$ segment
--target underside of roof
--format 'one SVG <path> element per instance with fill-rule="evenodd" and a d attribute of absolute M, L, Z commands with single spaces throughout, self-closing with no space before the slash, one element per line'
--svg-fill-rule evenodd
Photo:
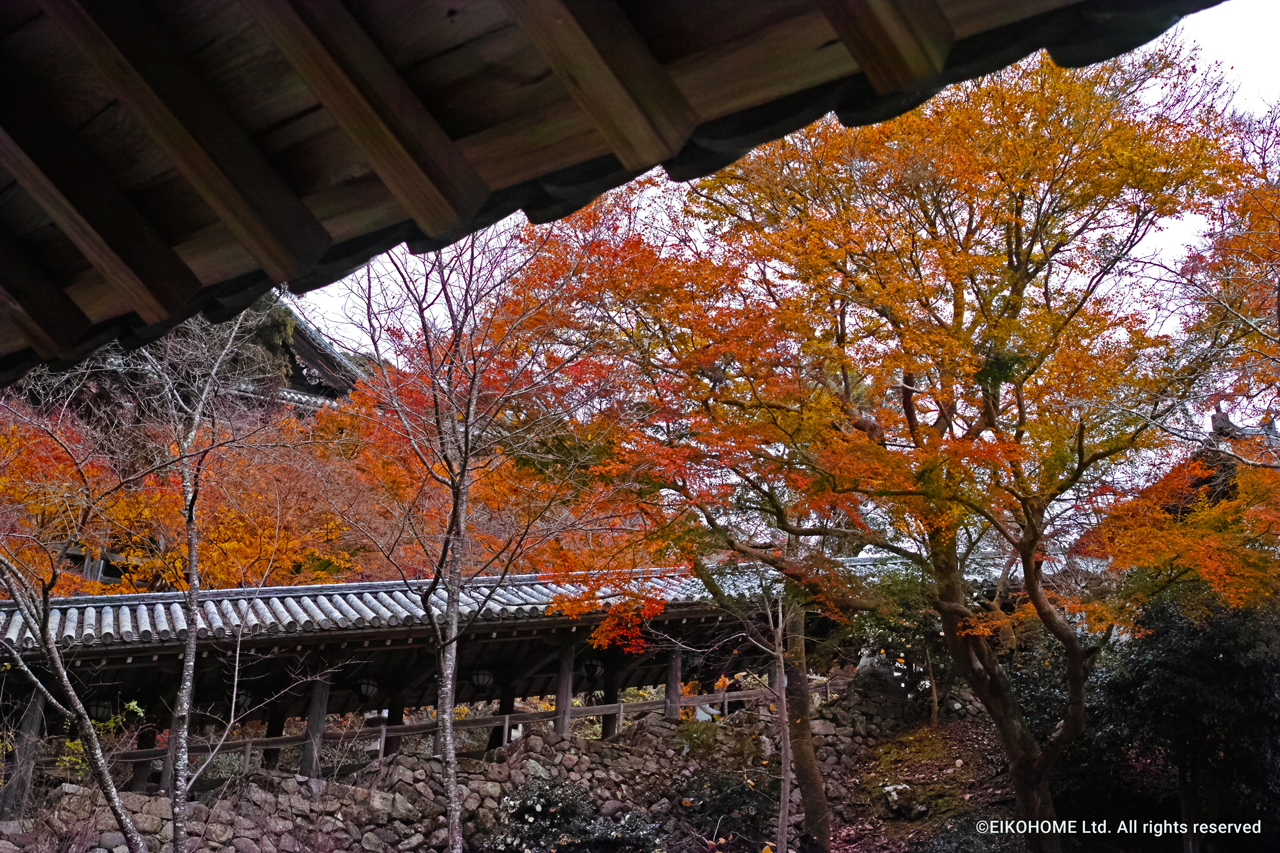
<path fill-rule="evenodd" d="M 185 640 L 194 629 L 197 640 L 197 700 L 202 706 L 229 696 L 233 677 L 240 679 L 240 689 L 263 697 L 276 694 L 294 716 L 306 713 L 308 689 L 288 690 L 308 665 L 328 671 L 336 684 L 329 710 L 342 714 L 363 706 L 355 682 L 370 677 L 410 707 L 433 703 L 438 677 L 432 618 L 443 615 L 443 595 L 432 595 L 430 615 L 422 606 L 422 582 L 387 581 L 324 585 L 205 591 L 193 626 L 187 622 L 178 592 L 64 598 L 52 601 L 49 626 L 80 695 L 161 706 L 176 692 Z M 643 594 L 664 603 L 664 612 L 650 623 L 647 638 L 657 644 L 639 654 L 597 650 L 588 641 L 612 601 L 607 595 L 574 619 L 556 611 L 559 601 L 581 599 L 586 592 L 575 585 L 521 576 L 502 579 L 476 578 L 466 586 L 461 605 L 462 636 L 459 642 L 459 702 L 497 700 L 504 684 L 517 688 L 519 697 L 555 693 L 560 648 L 568 643 L 608 664 L 620 689 L 664 682 L 666 663 L 663 641 L 670 635 L 708 647 L 724 639 L 719 623 L 723 616 L 711 606 L 704 587 L 692 578 L 656 576 L 643 584 Z M 0 650 L 25 657 L 31 668 L 44 669 L 34 633 L 11 601 L 0 602 Z M 745 666 L 752 650 L 734 651 L 740 640 L 723 650 L 737 668 Z M 0 703 L 23 697 L 27 684 L 12 683 Z M 484 669 L 492 678 L 476 682 L 469 674 Z"/>
<path fill-rule="evenodd" d="M 1216 0 L 593 0 L 8 0 L 0 5 L 0 386 L 42 363 L 67 366 L 111 340 L 139 346 L 199 311 L 215 321 L 232 317 L 278 283 L 300 294 L 333 282 L 399 243 L 427 252 L 522 209 L 534 222 L 560 218 L 658 164 L 679 181 L 710 174 L 751 150 L 833 111 L 847 125 L 873 124 L 912 109 L 950 83 L 981 76 L 1045 47 L 1059 63 L 1074 67 L 1107 59 L 1154 38 L 1182 17 Z"/>

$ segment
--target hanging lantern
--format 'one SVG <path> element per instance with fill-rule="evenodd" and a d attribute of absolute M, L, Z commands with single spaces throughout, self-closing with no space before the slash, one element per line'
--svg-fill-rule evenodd
<path fill-rule="evenodd" d="M 252 694 L 248 691 L 242 688 L 237 691 L 235 706 L 235 713 L 240 714 L 246 713 L 253 709 L 254 701 Z"/>
<path fill-rule="evenodd" d="M 494 676 L 492 672 L 486 669 L 478 669 L 471 673 L 470 680 L 473 686 L 483 689 L 492 687 L 495 682 Z"/>
<path fill-rule="evenodd" d="M 105 700 L 94 700 L 87 704 L 86 709 L 91 719 L 97 722 L 104 722 L 111 718 L 114 709 L 111 703 Z"/>
<path fill-rule="evenodd" d="M 605 669 L 604 665 L 599 659 L 591 658 L 583 662 L 582 671 L 583 675 L 588 679 L 593 680 L 600 678 L 604 673 Z"/>
<path fill-rule="evenodd" d="M 372 699 L 379 691 L 379 686 L 377 682 L 370 678 L 366 677 L 362 677 L 355 682 L 355 687 L 361 698 L 366 701 Z"/>

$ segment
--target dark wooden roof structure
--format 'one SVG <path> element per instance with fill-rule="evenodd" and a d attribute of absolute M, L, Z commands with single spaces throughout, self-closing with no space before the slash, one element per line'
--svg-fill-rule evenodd
<path fill-rule="evenodd" d="M 1137 46 L 1211 0 L 417 0 L 7 0 L 0 4 L 0 385 L 41 363 L 68 364 L 112 339 L 138 346 L 199 311 L 216 320 L 232 316 L 277 283 L 299 293 L 331 283 L 397 243 L 428 251 L 522 209 L 536 222 L 561 217 L 659 163 L 678 181 L 701 176 L 833 110 L 849 126 L 878 122 L 916 106 L 948 84 L 997 69 L 1043 47 L 1065 66 L 1096 62 Z"/>

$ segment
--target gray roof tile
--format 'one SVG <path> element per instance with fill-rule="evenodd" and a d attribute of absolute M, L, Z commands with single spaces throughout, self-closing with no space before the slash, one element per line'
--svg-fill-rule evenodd
<path fill-rule="evenodd" d="M 427 624 L 431 620 L 417 592 L 428 585 L 422 582 L 387 581 L 300 587 L 206 591 L 194 625 L 198 639 L 221 639 L 243 631 L 245 635 L 318 632 Z M 89 646 L 103 644 L 171 643 L 185 638 L 189 628 L 182 609 L 180 593 L 143 593 L 137 594 L 54 600 L 49 629 L 65 646 Z M 580 587 L 523 577 L 509 577 L 497 584 L 488 578 L 475 581 L 465 590 L 460 610 L 465 619 L 479 612 L 483 620 L 490 622 L 544 617 L 555 597 L 579 594 Z M 663 579 L 650 582 L 651 593 L 671 603 L 706 600 L 700 584 L 693 579 Z M 11 602 L 0 602 L 0 638 L 22 648 L 33 648 L 36 641 Z M 436 616 L 443 612 L 445 600 L 442 590 L 434 591 L 430 605 Z M 610 598 L 604 594 L 601 607 L 607 606 Z"/>

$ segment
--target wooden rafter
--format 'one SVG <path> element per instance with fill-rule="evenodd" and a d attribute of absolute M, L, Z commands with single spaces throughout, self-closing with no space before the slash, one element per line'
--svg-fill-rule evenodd
<path fill-rule="evenodd" d="M 91 325 L 90 320 L 56 283 L 48 273 L 24 250 L 15 237 L 4 228 L 0 228 L 0 312 L 21 329 L 31 345 L 42 358 L 53 358 L 63 349 L 75 346 Z"/>
<path fill-rule="evenodd" d="M 613 0 L 505 0 L 508 11 L 544 57 L 550 67 L 626 168 L 636 170 L 648 168 L 678 153 L 699 119 L 695 111 Z"/>
<path fill-rule="evenodd" d="M 938 75 L 942 70 L 955 36 L 953 26 L 934 0 L 815 0 L 875 90 L 882 94 L 910 88 Z"/>
<path fill-rule="evenodd" d="M 1097 20 L 1097 2 L 1054 0 L 523 0 L 367 2 L 360 0 L 10 0 L 1 3 L 0 82 L 0 182 L 7 166 L 20 186 L 0 186 L 0 217 L 28 256 L 94 324 L 88 335 L 140 344 L 178 317 L 218 303 L 225 312 L 252 299 L 267 277 L 287 278 L 328 241 L 292 243 L 291 225 L 254 197 L 265 186 L 234 148 L 288 184 L 334 244 L 290 286 L 299 292 L 325 286 L 401 239 L 426 247 L 471 232 L 514 208 L 546 219 L 577 208 L 634 172 L 661 163 L 682 177 L 696 177 L 834 107 L 853 123 L 893 114 L 947 82 L 1005 66 L 1010 44 L 1100 59 L 1151 36 L 1153 23 L 1213 5 L 1216 0 L 1143 0 L 1151 15 Z M 0 385 L 41 359 L 74 360 L 85 354 L 88 336 L 54 349 L 84 323 L 70 311 L 66 330 L 46 322 L 62 313 L 9 294 L 0 312 Z M 226 145 L 206 117 L 226 112 L 239 139 Z M 202 154 L 217 168 L 182 164 L 173 151 Z M 286 243 L 280 256 L 253 239 Z M 39 94 L 15 108 L 14 90 Z"/>
<path fill-rule="evenodd" d="M 32 92 L 22 86 L 7 69 L 0 68 L 0 166 L 7 170 L 108 282 L 146 323 L 160 323 L 181 310 L 198 293 L 201 283 L 138 209 L 53 118 Z"/>
<path fill-rule="evenodd" d="M 339 0 L 241 0 L 266 33 L 342 129 L 356 143 L 374 170 L 419 226 L 428 234 L 441 234 L 454 229 L 478 210 L 489 194 L 489 187 Z"/>
<path fill-rule="evenodd" d="M 307 273 L 332 243 L 327 232 L 213 97 L 137 0 L 95 0 L 89 4 L 73 0 L 41 0 L 42 8 L 103 76 L 111 88 L 181 173 L 276 282 L 284 282 Z"/>

